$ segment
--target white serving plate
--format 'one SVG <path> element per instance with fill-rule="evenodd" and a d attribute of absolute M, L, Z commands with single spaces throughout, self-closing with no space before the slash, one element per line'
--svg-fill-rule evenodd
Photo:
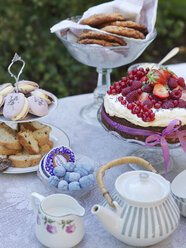
<path fill-rule="evenodd" d="M 2 114 L 0 117 L 0 122 L 5 122 L 18 123 L 22 123 L 34 121 L 41 121 L 42 118 L 46 117 L 52 112 L 55 110 L 58 104 L 58 98 L 54 95 L 53 94 L 54 100 L 54 102 L 49 105 L 48 106 L 48 114 L 44 116 L 40 117 L 30 114 L 27 114 L 26 118 L 24 120 L 12 121 L 11 119 L 5 118 Z"/>
<path fill-rule="evenodd" d="M 64 145 L 69 147 L 70 145 L 70 141 L 66 133 L 58 128 L 52 125 L 48 125 L 52 128 L 52 130 L 50 134 L 50 139 L 54 142 L 54 146 L 53 147 Z M 32 167 L 22 168 L 10 167 L 5 171 L 2 173 L 9 174 L 17 174 L 28 173 L 33 172 L 38 170 L 38 165 Z"/>

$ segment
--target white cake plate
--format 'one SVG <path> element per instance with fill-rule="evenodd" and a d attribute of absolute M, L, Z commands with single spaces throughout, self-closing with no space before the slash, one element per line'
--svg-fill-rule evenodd
<path fill-rule="evenodd" d="M 132 156 L 136 156 L 142 158 L 146 160 L 161 174 L 165 174 L 165 164 L 161 146 L 155 145 L 157 146 L 149 147 L 145 146 L 145 142 L 139 140 L 131 139 L 127 139 L 123 137 L 118 133 L 116 131 L 112 131 L 108 129 L 107 128 L 103 123 L 101 119 L 101 108 L 100 108 L 97 113 L 97 117 L 99 122 L 101 125 L 107 132 L 120 140 L 124 141 L 124 145 L 128 143 L 137 144 L 135 145 L 140 145 L 139 149 L 137 149 L 129 155 Z M 168 146 L 170 150 L 170 165 L 168 169 L 168 173 L 169 172 L 174 168 L 175 162 L 171 154 L 171 150 L 174 149 L 181 147 L 180 143 L 175 143 L 177 144 L 168 144 Z M 129 165 L 132 169 L 137 170 L 144 170 L 144 167 L 141 166 L 137 164 L 132 164 L 130 163 Z"/>

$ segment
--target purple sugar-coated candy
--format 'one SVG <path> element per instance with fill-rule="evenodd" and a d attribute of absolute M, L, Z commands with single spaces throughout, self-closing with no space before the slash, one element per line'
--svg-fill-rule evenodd
<path fill-rule="evenodd" d="M 86 170 L 89 174 L 93 173 L 94 169 L 92 165 L 88 164 L 77 164 L 76 167 L 78 168 L 82 168 Z"/>
<path fill-rule="evenodd" d="M 79 173 L 81 177 L 86 176 L 88 175 L 88 171 L 83 168 L 78 167 L 80 168 L 75 168 L 74 171 L 75 172 Z"/>
<path fill-rule="evenodd" d="M 93 184 L 95 182 L 95 178 L 93 174 L 89 174 L 88 177 L 91 181 L 92 179 Z"/>
<path fill-rule="evenodd" d="M 80 178 L 80 174 L 76 172 L 71 172 L 69 175 L 69 181 L 71 182 L 78 181 Z"/>
<path fill-rule="evenodd" d="M 59 178 L 63 178 L 61 177 L 65 176 L 66 170 L 63 166 L 58 166 L 56 167 L 55 167 L 53 171 L 54 175 L 58 177 Z"/>
<path fill-rule="evenodd" d="M 55 176 L 50 176 L 48 179 L 48 184 L 51 186 L 57 187 L 59 182 L 59 178 Z"/>
<path fill-rule="evenodd" d="M 79 183 L 81 187 L 82 188 L 86 188 L 90 187 L 94 185 L 94 181 L 92 177 L 93 175 L 90 177 L 89 178 L 90 175 L 86 176 L 85 176 L 81 178 L 80 177 Z"/>
<path fill-rule="evenodd" d="M 67 181 L 63 180 L 61 180 L 58 184 L 58 189 L 64 190 L 68 190 L 68 185 Z"/>
<path fill-rule="evenodd" d="M 81 189 L 80 186 L 79 182 L 73 182 L 69 183 L 69 189 L 70 191 L 79 190 Z"/>
<path fill-rule="evenodd" d="M 75 168 L 75 164 L 72 162 L 66 162 L 68 163 L 64 164 L 64 166 L 67 172 L 73 172 Z"/>
<path fill-rule="evenodd" d="M 70 172 L 66 172 L 64 179 L 65 181 L 69 183 L 69 178 Z"/>

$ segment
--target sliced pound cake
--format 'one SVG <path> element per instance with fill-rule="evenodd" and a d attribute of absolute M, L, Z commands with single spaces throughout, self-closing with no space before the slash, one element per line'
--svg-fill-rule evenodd
<path fill-rule="evenodd" d="M 20 152 L 21 148 L 20 150 L 10 149 L 9 149 L 2 145 L 0 145 L 0 154 L 3 155 L 9 155 L 18 154 L 16 153 Z"/>
<path fill-rule="evenodd" d="M 39 122 L 35 121 L 31 122 L 21 123 L 20 125 L 20 129 L 23 130 L 27 129 L 31 131 L 35 131 L 45 127 L 47 127 L 47 126 Z"/>
<path fill-rule="evenodd" d="M 34 166 L 38 164 L 39 164 L 40 160 L 42 156 L 41 154 L 36 154 L 38 155 L 21 155 L 23 156 L 19 155 L 20 156 L 13 155 L 9 156 L 9 158 L 12 162 L 12 166 L 14 167 L 23 168 Z"/>
<path fill-rule="evenodd" d="M 11 128 L 10 126 L 4 123 L 1 123 L 0 126 L 0 128 L 2 128 L 6 130 L 6 132 L 7 132 L 12 135 L 15 136 L 17 135 L 17 133 L 16 129 Z"/>
<path fill-rule="evenodd" d="M 33 135 L 34 137 L 37 141 L 40 147 L 41 146 L 47 144 L 49 141 L 49 136 L 51 129 L 51 127 L 47 126 L 45 127 L 40 129 L 33 132 Z"/>
<path fill-rule="evenodd" d="M 52 150 L 54 143 L 51 139 L 50 141 L 49 139 L 48 144 Z"/>
<path fill-rule="evenodd" d="M 50 151 L 51 150 L 51 146 L 50 148 L 49 144 L 44 144 L 46 145 L 42 145 L 41 148 L 41 154 L 44 155 Z"/>
<path fill-rule="evenodd" d="M 15 150 L 21 151 L 22 148 L 21 145 L 18 140 L 16 136 L 16 134 L 15 130 L 12 129 L 4 123 L 1 123 L 0 126 L 0 145 L 2 145 L 6 148 L 8 149 L 12 149 L 13 148 Z"/>
<path fill-rule="evenodd" d="M 37 140 L 35 139 L 32 132 L 28 130 L 24 130 L 26 131 L 22 131 L 17 134 L 18 139 L 20 143 L 25 149 L 30 154 L 38 154 L 39 152 L 39 148 Z"/>

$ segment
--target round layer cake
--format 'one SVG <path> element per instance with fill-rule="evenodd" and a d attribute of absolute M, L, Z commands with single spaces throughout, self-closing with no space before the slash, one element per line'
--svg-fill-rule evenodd
<path fill-rule="evenodd" d="M 147 137 L 155 133 L 162 133 L 172 121 L 176 119 L 181 121 L 180 123 L 176 122 L 176 124 L 180 126 L 179 130 L 186 130 L 186 88 L 184 79 L 178 76 L 170 70 L 164 68 L 154 69 L 148 69 L 139 68 L 127 73 L 127 76 L 116 82 L 110 88 L 105 96 L 101 112 L 101 120 L 108 130 L 116 131 L 123 137 L 129 139 L 134 139 L 142 141 L 145 141 Z M 178 143 L 178 138 L 167 135 L 166 139 L 168 143 Z"/>

